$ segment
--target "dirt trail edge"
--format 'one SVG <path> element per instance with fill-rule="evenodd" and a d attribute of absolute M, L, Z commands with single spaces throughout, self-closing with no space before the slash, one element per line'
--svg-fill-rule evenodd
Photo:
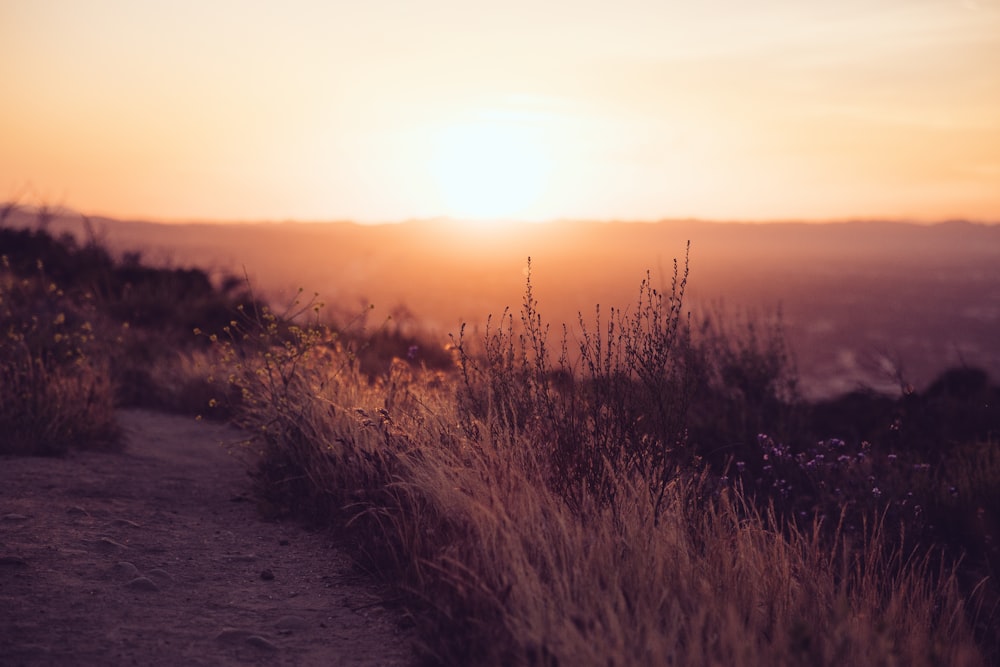
<path fill-rule="evenodd" d="M 292 523 L 262 522 L 250 498 L 246 462 L 232 446 L 242 434 L 225 426 L 142 410 L 120 412 L 128 443 L 124 454 L 75 452 L 62 459 L 0 457 L 0 665 L 233 665 L 237 664 L 399 666 L 415 664 L 414 639 L 398 613 L 383 606 L 377 590 L 353 569 L 350 561 L 328 534 L 310 532 Z"/>

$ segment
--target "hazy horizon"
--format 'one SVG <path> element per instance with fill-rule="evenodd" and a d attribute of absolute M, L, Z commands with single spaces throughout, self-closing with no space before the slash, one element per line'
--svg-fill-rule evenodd
<path fill-rule="evenodd" d="M 508 219 L 476 219 L 445 215 L 379 220 L 362 220 L 334 217 L 324 218 L 263 217 L 233 218 L 187 217 L 123 216 L 96 210 L 82 210 L 59 203 L 47 202 L 31 203 L 26 197 L 0 200 L 0 205 L 34 216 L 43 211 L 57 218 L 73 218 L 142 224 L 173 225 L 219 225 L 350 224 L 364 227 L 407 224 L 425 224 L 468 225 L 473 228 L 472 234 L 502 234 L 504 227 L 531 227 L 548 225 L 583 224 L 639 224 L 702 223 L 726 225 L 800 225 L 861 224 L 867 223 L 930 226 L 960 222 L 978 225 L 1000 225 L 1000 216 L 984 218 L 958 216 L 937 218 L 918 218 L 866 216 L 862 215 L 826 218 L 822 217 L 760 218 L 739 217 L 729 218 L 684 217 L 666 216 L 650 218 L 557 218 L 538 220 Z"/>
<path fill-rule="evenodd" d="M 523 296 L 526 260 L 531 256 L 534 289 L 544 318 L 558 330 L 562 323 L 575 327 L 581 314 L 591 322 L 595 306 L 632 308 L 640 282 L 649 270 L 655 284 L 668 288 L 673 258 L 683 259 L 686 241 L 692 241 L 687 307 L 697 314 L 721 308 L 735 327 L 744 314 L 766 319 L 780 312 L 808 396 L 827 396 L 865 385 L 892 392 L 895 363 L 915 386 L 922 387 L 948 367 L 967 364 L 981 367 L 1000 380 L 1000 225 L 960 223 L 930 225 L 894 222 L 748 224 L 696 221 L 653 223 L 570 222 L 519 226 L 493 231 L 432 223 L 365 225 L 350 223 L 237 223 L 165 224 L 93 219 L 93 232 L 115 252 L 140 251 L 144 260 L 156 265 L 200 267 L 215 275 L 248 276 L 254 289 L 280 305 L 290 302 L 300 288 L 329 304 L 328 311 L 346 321 L 366 311 L 373 327 L 392 314 L 393 325 L 411 328 L 442 344 L 465 323 L 479 333 L 488 315 L 499 316 L 505 307 L 519 308 Z M 50 231 L 84 233 L 81 218 L 63 214 L 50 222 Z M 34 217 L 25 209 L 8 218 L 8 224 L 33 225 Z"/>

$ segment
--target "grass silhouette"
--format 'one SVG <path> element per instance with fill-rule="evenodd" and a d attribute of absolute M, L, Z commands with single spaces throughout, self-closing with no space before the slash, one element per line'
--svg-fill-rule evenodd
<path fill-rule="evenodd" d="M 2 372 L 0 423 L 6 436 L 0 443 L 0 453 L 62 453 L 69 447 L 115 447 L 119 436 L 112 412 L 116 406 L 152 405 L 184 411 L 199 411 L 220 388 L 208 386 L 198 361 L 207 362 L 211 346 L 191 334 L 195 325 L 219 332 L 236 314 L 236 304 L 246 301 L 247 295 L 238 292 L 241 282 L 229 280 L 216 287 L 200 269 L 156 268 L 141 265 L 141 255 L 132 253 L 116 260 L 91 231 L 83 244 L 70 235 L 57 238 L 45 231 L 43 218 L 35 229 L 19 229 L 0 226 L 0 368 Z"/>
<path fill-rule="evenodd" d="M 936 522 L 989 501 L 991 492 L 970 470 L 994 470 L 995 442 L 976 439 L 954 459 L 945 454 L 932 466 L 904 441 L 881 443 L 810 440 L 810 407 L 796 402 L 787 358 L 774 329 L 736 341 L 682 316 L 684 273 L 678 270 L 671 294 L 660 294 L 643 282 L 636 314 L 614 313 L 581 334 L 579 355 L 569 355 L 566 335 L 553 355 L 548 330 L 536 309 L 529 277 L 519 318 L 507 310 L 479 342 L 460 335 L 452 344 L 457 374 L 447 375 L 397 359 L 383 376 L 370 382 L 347 345 L 325 327 L 302 327 L 276 338 L 278 320 L 270 311 L 247 316 L 224 347 L 234 355 L 240 340 L 254 340 L 261 352 L 237 364 L 234 381 L 246 398 L 241 423 L 262 436 L 257 488 L 269 512 L 304 515 L 351 531 L 363 559 L 409 594 L 435 660 L 449 664 L 981 664 L 995 653 L 995 549 L 982 531 L 947 537 Z M 772 418 L 802 442 L 784 444 L 759 430 Z M 938 474 L 967 505 L 947 507 Z M 991 532 L 997 520 L 977 512 Z"/>

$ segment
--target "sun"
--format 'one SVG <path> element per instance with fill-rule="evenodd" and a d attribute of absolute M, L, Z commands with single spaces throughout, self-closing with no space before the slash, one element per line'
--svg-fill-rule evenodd
<path fill-rule="evenodd" d="M 544 196 L 552 165 L 542 134 L 537 127 L 514 121 L 486 119 L 447 126 L 436 137 L 431 164 L 432 177 L 449 216 L 482 223 L 502 219 L 520 218 L 530 214 L 530 208 Z"/>

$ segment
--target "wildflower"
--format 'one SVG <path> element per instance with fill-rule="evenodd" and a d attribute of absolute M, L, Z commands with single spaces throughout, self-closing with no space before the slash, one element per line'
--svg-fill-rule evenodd
<path fill-rule="evenodd" d="M 737 469 L 741 472 L 744 470 L 745 466 L 746 465 L 744 461 L 737 461 L 736 464 Z"/>
<path fill-rule="evenodd" d="M 897 455 L 893 453 L 890 453 L 887 457 L 888 461 L 893 462 L 897 460 Z"/>
<path fill-rule="evenodd" d="M 877 498 L 879 498 L 882 494 L 881 490 L 876 486 L 877 487 L 873 487 L 872 492 L 873 496 Z"/>
<path fill-rule="evenodd" d="M 954 486 L 949 486 L 948 490 L 949 494 L 953 497 L 957 497 L 959 494 L 957 488 Z"/>

